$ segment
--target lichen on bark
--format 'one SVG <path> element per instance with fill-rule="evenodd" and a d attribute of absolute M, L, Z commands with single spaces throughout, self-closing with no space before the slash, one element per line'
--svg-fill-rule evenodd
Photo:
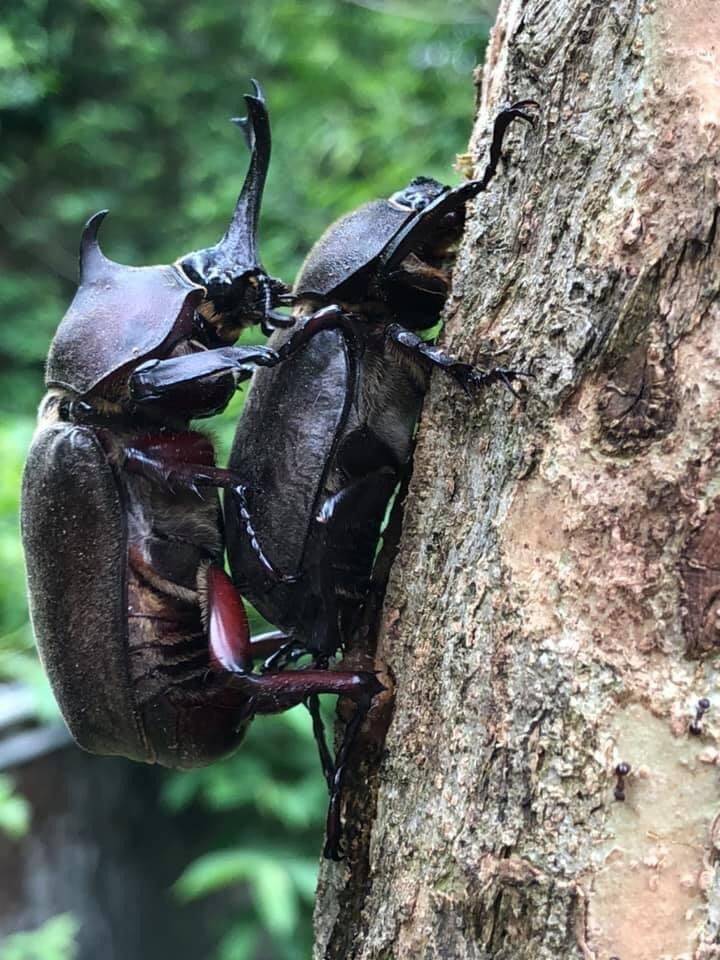
<path fill-rule="evenodd" d="M 435 377 L 422 418 L 400 549 L 390 578 L 377 653 L 396 681 L 394 714 L 384 747 L 370 748 L 355 769 L 356 794 L 348 809 L 352 842 L 347 862 L 323 867 L 316 911 L 316 958 L 499 960 L 705 960 L 720 956 L 719 842 L 720 624 L 720 358 L 718 218 L 720 122 L 720 9 L 714 0 L 503 0 L 489 48 L 470 154 L 480 169 L 493 114 L 505 100 L 532 97 L 543 104 L 538 128 L 509 135 L 503 173 L 472 209 L 457 265 L 443 342 L 451 352 L 480 362 L 492 342 L 508 363 L 534 372 L 521 403 L 497 386 L 472 405 Z M 622 801 L 615 798 L 617 763 L 630 763 Z M 703 696 L 711 703 L 695 736 L 688 731 Z"/>

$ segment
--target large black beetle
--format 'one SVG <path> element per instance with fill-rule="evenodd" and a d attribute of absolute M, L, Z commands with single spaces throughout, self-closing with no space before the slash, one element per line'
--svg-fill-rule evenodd
<path fill-rule="evenodd" d="M 188 427 L 190 419 L 219 411 L 255 364 L 275 363 L 277 356 L 268 348 L 220 346 L 232 333 L 216 324 L 212 298 L 233 294 L 236 327 L 259 315 L 272 324 L 271 308 L 280 288 L 267 277 L 257 258 L 255 242 L 257 215 L 269 154 L 269 130 L 264 104 L 257 94 L 248 98 L 252 161 L 231 230 L 213 251 L 189 255 L 189 263 L 219 264 L 217 284 L 206 291 L 182 265 L 135 268 L 114 263 L 102 254 L 96 237 L 104 212 L 88 221 L 81 243 L 79 289 L 51 344 L 46 373 L 48 389 L 24 472 L 21 516 L 32 620 L 38 647 L 65 720 L 78 743 L 90 751 L 183 768 L 206 764 L 236 748 L 254 714 L 278 712 L 322 691 L 345 695 L 364 705 L 380 687 L 373 674 L 314 671 L 253 674 L 253 657 L 270 655 L 281 641 L 274 634 L 251 642 L 242 600 L 223 570 L 223 545 L 217 488 L 225 488 L 242 516 L 256 557 L 271 578 L 278 577 L 257 543 L 246 507 L 244 486 L 236 473 L 216 467 L 210 439 Z M 223 256 L 243 266 L 243 282 L 222 272 Z"/>
<path fill-rule="evenodd" d="M 389 199 L 370 202 L 332 225 L 311 251 L 294 286 L 296 327 L 291 333 L 279 330 L 269 342 L 285 362 L 276 368 L 256 371 L 234 441 L 229 465 L 245 482 L 256 531 L 276 566 L 296 575 L 279 582 L 268 574 L 247 531 L 245 515 L 225 496 L 226 540 L 234 582 L 268 620 L 288 632 L 290 639 L 269 662 L 279 665 L 306 651 L 312 653 L 316 666 L 325 667 L 344 642 L 344 617 L 355 613 L 367 592 L 384 513 L 411 456 L 415 427 L 433 366 L 443 370 L 469 392 L 499 380 L 510 388 L 514 371 L 495 369 L 481 371 L 444 353 L 417 335 L 437 324 L 449 288 L 453 249 L 462 229 L 466 203 L 485 189 L 497 170 L 505 131 L 513 119 L 533 120 L 524 108 L 538 105 L 533 101 L 521 101 L 501 111 L 495 122 L 489 160 L 482 178 L 451 190 L 428 178 L 418 178 Z M 325 855 L 338 857 L 340 833 L 339 805 L 349 751 L 372 699 L 365 697 L 348 725 L 335 764 L 330 761 L 315 694 L 307 698 L 331 794 Z"/>
<path fill-rule="evenodd" d="M 355 609 L 366 593 L 382 521 L 390 498 L 411 455 L 415 427 L 433 366 L 442 370 L 469 392 L 498 380 L 508 385 L 513 372 L 500 369 L 483 371 L 451 357 L 417 335 L 437 323 L 449 289 L 452 246 L 460 238 L 466 202 L 486 188 L 497 169 L 505 131 L 514 119 L 533 120 L 525 110 L 536 102 L 521 101 L 501 111 L 495 121 L 489 161 L 482 178 L 451 190 L 428 178 L 418 178 L 388 199 L 370 202 L 333 224 L 308 254 L 295 285 L 297 323 L 292 333 L 278 332 L 268 343 L 283 356 L 295 354 L 279 367 L 256 371 L 235 438 L 229 466 L 247 483 L 255 527 L 274 564 L 298 576 L 295 582 L 273 583 L 255 557 L 240 513 L 226 497 L 226 540 L 235 583 L 270 622 L 278 625 L 322 664 L 343 644 L 343 612 Z"/>

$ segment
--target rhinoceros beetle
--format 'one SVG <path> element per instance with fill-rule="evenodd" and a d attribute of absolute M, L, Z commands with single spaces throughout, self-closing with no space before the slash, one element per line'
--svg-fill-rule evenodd
<path fill-rule="evenodd" d="M 469 392 L 498 381 L 511 388 L 511 377 L 524 375 L 504 369 L 481 370 L 453 358 L 417 335 L 437 323 L 449 289 L 451 249 L 461 234 L 466 203 L 486 188 L 497 170 L 506 129 L 516 119 L 534 122 L 526 108 L 538 105 L 526 99 L 501 110 L 495 121 L 489 159 L 482 178 L 451 189 L 422 176 L 388 199 L 372 201 L 334 223 L 311 250 L 294 285 L 296 325 L 292 332 L 277 331 L 268 344 L 287 360 L 279 367 L 256 370 L 235 437 L 229 465 L 246 482 L 256 531 L 275 563 L 298 579 L 274 584 L 254 555 L 239 512 L 228 497 L 225 502 L 227 548 L 235 584 L 269 621 L 292 636 L 298 649 L 311 650 L 317 663 L 325 663 L 343 644 L 343 618 L 366 596 L 382 522 L 391 496 L 411 456 L 414 432 L 432 367 L 441 369 Z"/>
<path fill-rule="evenodd" d="M 270 153 L 269 126 L 260 88 L 255 84 L 255 98 L 247 97 L 252 127 L 245 126 L 253 156 L 249 173 L 237 203 L 229 229 L 217 245 L 182 256 L 175 264 L 184 274 L 203 287 L 206 293 L 195 314 L 195 332 L 209 348 L 202 353 L 155 359 L 136 367 L 128 387 L 135 402 L 162 404 L 166 412 L 175 408 L 189 386 L 195 391 L 229 378 L 232 390 L 238 381 L 237 348 L 224 347 L 247 325 L 259 321 L 266 334 L 290 326 L 296 321 L 277 312 L 273 307 L 294 302 L 283 283 L 268 276 L 259 262 L 255 240 L 257 214 Z M 303 701 L 310 711 L 330 796 L 325 857 L 340 858 L 342 773 L 355 735 L 375 696 L 383 687 L 371 672 L 326 671 L 327 663 L 318 663 L 319 669 L 298 671 L 283 676 L 282 689 L 287 691 L 277 710 Z M 349 696 L 359 707 L 333 762 L 324 739 L 317 695 L 323 692 Z M 233 518 L 242 517 L 248 544 L 273 584 L 293 582 L 294 576 L 281 576 L 260 547 L 246 503 L 246 487 L 233 488 L 230 483 L 231 471 L 226 480 L 234 502 Z M 266 660 L 265 670 L 286 666 L 285 650 L 297 643 L 281 632 L 275 631 L 252 640 L 252 652 Z M 250 659 L 246 647 L 223 640 L 215 655 L 225 669 L 246 675 Z M 295 349 L 304 349 L 304 340 L 298 340 L 296 348 L 289 344 L 282 358 L 271 349 L 253 357 L 254 363 L 272 365 L 289 357 Z M 205 402 L 202 415 L 209 415 L 225 407 L 228 399 L 223 395 L 218 403 Z"/>
<path fill-rule="evenodd" d="M 207 293 L 180 264 L 137 268 L 114 263 L 101 252 L 97 235 L 104 211 L 87 222 L 81 242 L 79 288 L 51 344 L 46 371 L 47 392 L 24 472 L 21 517 L 32 622 L 39 650 L 68 728 L 85 750 L 182 768 L 204 765 L 236 748 L 254 714 L 279 712 L 322 692 L 342 694 L 364 705 L 380 687 L 373 674 L 315 670 L 253 674 L 253 659 L 270 655 L 284 639 L 275 634 L 250 639 L 243 602 L 223 569 L 223 543 L 217 489 L 225 487 L 246 519 L 246 532 L 269 576 L 282 580 L 262 554 L 246 510 L 244 488 L 237 474 L 215 466 L 212 444 L 203 434 L 189 429 L 190 419 L 220 410 L 254 365 L 275 362 L 278 356 L 269 348 L 217 346 L 219 335 L 201 311 L 211 296 L 230 293 L 237 303 L 258 301 L 235 280 Z M 242 196 L 249 198 L 229 237 L 237 262 L 246 263 L 249 286 L 277 290 L 267 281 L 255 255 L 255 226 L 269 150 L 256 151 L 264 106 L 248 96 L 253 156 Z M 152 374 L 164 363 L 158 382 Z"/>
<path fill-rule="evenodd" d="M 265 617 L 291 637 L 268 662 L 276 666 L 310 651 L 316 666 L 325 667 L 344 641 L 343 621 L 355 612 L 367 593 L 383 517 L 411 456 L 415 427 L 433 366 L 445 371 L 468 392 L 500 380 L 514 393 L 510 379 L 521 374 L 505 369 L 478 370 L 427 343 L 415 332 L 429 329 L 437 323 L 450 286 L 450 251 L 462 231 L 466 202 L 487 188 L 498 167 L 505 131 L 516 118 L 534 122 L 524 108 L 538 105 L 527 99 L 502 110 L 495 121 L 489 160 L 482 178 L 451 190 L 428 178 L 417 178 L 387 200 L 372 201 L 333 224 L 308 254 L 294 287 L 296 327 L 292 332 L 278 331 L 268 342 L 286 362 L 274 369 L 257 370 L 235 436 L 229 467 L 246 482 L 256 531 L 278 566 L 297 575 L 278 583 L 259 561 L 242 514 L 230 497 L 225 496 L 226 544 L 235 583 Z M 339 804 L 349 750 L 371 701 L 367 698 L 349 722 L 336 763 L 331 764 L 315 695 L 307 698 L 331 795 L 325 855 L 336 858 L 339 847 Z"/>

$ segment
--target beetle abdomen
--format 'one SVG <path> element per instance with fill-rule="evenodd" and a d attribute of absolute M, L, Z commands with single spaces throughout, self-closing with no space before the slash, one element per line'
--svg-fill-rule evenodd
<path fill-rule="evenodd" d="M 149 759 L 146 741 L 136 712 L 127 659 L 127 613 L 125 607 L 126 537 L 119 493 L 114 474 L 91 428 L 60 423 L 40 429 L 33 440 L 24 471 L 21 516 L 32 622 L 39 651 L 65 721 L 78 744 L 92 752 L 125 756 L 139 760 Z"/>

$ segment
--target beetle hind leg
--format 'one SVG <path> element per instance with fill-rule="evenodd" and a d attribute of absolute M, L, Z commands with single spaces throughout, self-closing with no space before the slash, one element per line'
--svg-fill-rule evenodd
<path fill-rule="evenodd" d="M 340 859 L 340 844 L 342 832 L 342 797 L 345 784 L 348 760 L 359 731 L 375 697 L 385 689 L 374 673 L 363 671 L 358 672 L 308 669 L 277 673 L 256 674 L 243 672 L 227 672 L 222 678 L 222 686 L 217 695 L 227 709 L 235 708 L 244 721 L 255 715 L 278 713 L 304 703 L 309 706 L 314 723 L 324 774 L 330 794 L 327 818 L 327 835 L 324 854 L 329 859 Z M 319 694 L 325 693 L 350 698 L 356 705 L 355 714 L 347 727 L 334 764 L 325 740 L 324 731 L 315 726 L 316 717 L 321 721 L 315 705 Z"/>
<path fill-rule="evenodd" d="M 326 857 L 336 860 L 340 858 L 341 822 L 341 804 L 348 759 L 359 730 L 375 696 L 384 689 L 374 673 L 313 669 L 260 674 L 252 674 L 253 649 L 243 602 L 232 582 L 220 567 L 209 566 L 205 574 L 205 597 L 207 628 L 211 665 L 220 685 L 215 687 L 212 697 L 214 703 L 227 709 L 235 709 L 244 723 L 254 715 L 278 713 L 304 703 L 310 712 L 324 775 L 330 795 L 327 822 Z M 346 729 L 337 757 L 334 763 L 327 744 L 318 698 L 323 692 L 348 697 L 356 703 L 355 714 Z M 273 642 L 282 643 L 279 633 Z"/>
<path fill-rule="evenodd" d="M 333 794 L 336 772 L 336 767 L 328 746 L 325 731 L 325 727 L 320 710 L 320 703 L 318 695 L 314 694 L 307 698 L 306 705 L 312 719 L 313 733 L 318 749 L 323 774 L 326 781 L 331 798 Z"/>
<path fill-rule="evenodd" d="M 373 700 L 367 698 L 357 703 L 354 715 L 346 726 L 342 742 L 335 761 L 335 770 L 330 791 L 330 800 L 326 822 L 326 838 L 323 852 L 324 858 L 336 861 L 342 860 L 342 820 L 341 816 L 342 798 L 350 753 Z"/>

